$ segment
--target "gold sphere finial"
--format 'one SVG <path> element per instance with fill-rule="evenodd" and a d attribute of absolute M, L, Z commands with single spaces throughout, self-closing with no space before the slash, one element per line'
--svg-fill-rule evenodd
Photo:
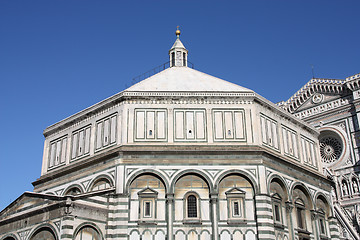
<path fill-rule="evenodd" d="M 179 38 L 181 31 L 180 33 L 179 26 L 177 26 L 176 34 Z"/>

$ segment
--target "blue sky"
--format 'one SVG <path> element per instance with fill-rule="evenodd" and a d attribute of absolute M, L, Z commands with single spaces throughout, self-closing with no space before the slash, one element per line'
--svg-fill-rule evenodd
<path fill-rule="evenodd" d="M 311 65 L 314 65 L 315 78 L 343 78 L 360 72 L 359 60 L 360 24 L 359 16 L 360 1 L 312 1 L 308 0 L 300 1 L 271 0 L 263 1 L 156 1 L 99 1 L 70 0 L 58 1 L 31 1 L 1 0 L 0 5 L 0 81 L 1 85 L 0 104 L 0 209 L 4 208 L 25 191 L 33 191 L 31 183 L 40 176 L 44 138 L 42 132 L 46 127 L 131 86 L 132 78 L 168 61 L 168 51 L 175 40 L 176 25 L 180 25 L 182 42 L 189 51 L 189 60 L 194 64 L 196 69 L 251 89 L 274 102 L 286 100 L 312 77 Z"/>

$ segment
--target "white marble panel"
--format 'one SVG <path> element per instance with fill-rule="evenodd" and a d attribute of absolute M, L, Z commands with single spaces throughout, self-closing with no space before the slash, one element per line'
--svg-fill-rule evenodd
<path fill-rule="evenodd" d="M 141 111 L 142 112 L 138 111 L 137 113 L 136 111 L 136 138 L 139 139 L 144 139 L 145 137 L 145 112 Z"/>
<path fill-rule="evenodd" d="M 166 131 L 167 123 L 164 121 L 166 121 L 165 112 L 163 111 L 158 111 L 157 114 L 157 138 L 160 139 L 165 139 L 166 137 Z"/>

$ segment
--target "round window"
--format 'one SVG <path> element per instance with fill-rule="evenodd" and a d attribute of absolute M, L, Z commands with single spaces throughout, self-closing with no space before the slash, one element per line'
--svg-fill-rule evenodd
<path fill-rule="evenodd" d="M 329 131 L 325 131 L 320 134 L 319 142 L 320 140 L 320 152 L 321 158 L 323 162 L 329 164 L 333 163 L 338 160 L 341 156 L 343 151 L 343 144 L 341 139 L 336 133 Z"/>

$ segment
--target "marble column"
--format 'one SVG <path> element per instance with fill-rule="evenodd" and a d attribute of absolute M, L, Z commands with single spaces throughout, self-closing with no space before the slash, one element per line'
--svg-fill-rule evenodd
<path fill-rule="evenodd" d="M 166 197 L 166 201 L 167 219 L 167 240 L 174 240 L 173 228 L 174 210 L 174 194 L 167 194 Z"/>
<path fill-rule="evenodd" d="M 218 193 L 211 193 L 210 196 L 210 202 L 212 217 L 212 240 L 217 240 L 219 239 L 218 226 L 218 213 L 217 209 L 218 203 Z"/>

